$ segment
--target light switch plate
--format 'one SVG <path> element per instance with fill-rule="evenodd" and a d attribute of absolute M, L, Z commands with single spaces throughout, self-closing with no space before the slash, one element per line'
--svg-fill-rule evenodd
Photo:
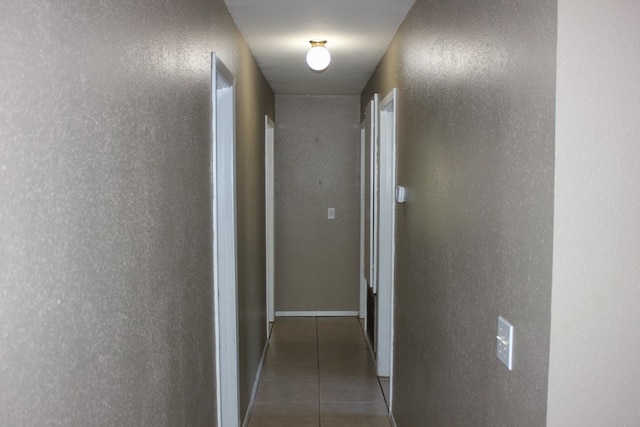
<path fill-rule="evenodd" d="M 509 370 L 513 370 L 513 346 L 514 328 L 508 321 L 501 316 L 498 316 L 498 327 L 496 341 L 497 339 L 497 350 L 496 354 L 498 358 Z"/>
<path fill-rule="evenodd" d="M 407 201 L 407 191 L 406 187 L 398 185 L 396 188 L 396 202 L 399 203 L 406 203 Z"/>
<path fill-rule="evenodd" d="M 328 208 L 328 219 L 333 220 L 336 218 L 335 213 L 335 208 Z"/>

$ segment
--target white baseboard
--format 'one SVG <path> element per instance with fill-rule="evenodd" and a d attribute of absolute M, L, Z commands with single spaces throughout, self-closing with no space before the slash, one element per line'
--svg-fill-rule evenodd
<path fill-rule="evenodd" d="M 358 316 L 359 312 L 357 311 L 276 311 L 276 317 L 339 317 Z"/>
<path fill-rule="evenodd" d="M 260 379 L 264 364 L 269 342 L 269 337 L 267 337 L 260 361 L 258 367 L 250 400 L 245 416 L 244 420 L 242 424 L 243 427 L 248 427 L 248 425 L 253 408 L 258 389 Z"/>
<path fill-rule="evenodd" d="M 392 411 L 390 411 L 389 416 L 390 422 L 392 427 L 398 427 L 396 422 Z"/>

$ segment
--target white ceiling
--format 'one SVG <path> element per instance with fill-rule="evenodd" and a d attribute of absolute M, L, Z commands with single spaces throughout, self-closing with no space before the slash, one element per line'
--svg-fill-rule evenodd
<path fill-rule="evenodd" d="M 224 0 L 236 23 L 246 40 L 267 80 L 276 94 L 345 95 L 360 94 L 415 0 Z M 320 73 L 314 72 L 306 66 L 305 57 L 310 47 L 309 43 L 311 39 L 328 40 L 326 45 L 333 58 L 328 69 Z"/>

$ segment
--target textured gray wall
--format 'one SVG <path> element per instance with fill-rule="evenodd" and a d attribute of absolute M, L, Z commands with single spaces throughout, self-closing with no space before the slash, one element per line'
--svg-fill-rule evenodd
<path fill-rule="evenodd" d="M 210 138 L 210 51 L 215 51 L 238 78 L 238 134 L 240 227 L 256 223 L 252 232 L 263 235 L 263 213 L 245 200 L 263 197 L 261 171 L 255 156 L 262 156 L 262 115 L 273 112 L 273 98 L 222 1 L 189 0 L 178 3 L 142 1 L 121 3 L 70 1 L 63 4 L 44 1 L 2 2 L 0 8 L 0 276 L 0 425 L 141 425 L 154 426 L 209 425 L 215 424 L 211 279 Z M 243 295 L 264 287 L 264 255 L 245 234 L 239 244 Z M 261 349 L 264 342 L 264 297 L 243 298 L 241 302 L 241 340 Z M 241 348 L 243 385 L 255 376 L 259 349 Z"/>
<path fill-rule="evenodd" d="M 634 0 L 618 0 L 606 3 L 590 0 L 560 0 L 558 7 L 558 49 L 556 163 L 556 190 L 554 236 L 554 259 L 550 365 L 549 372 L 548 425 L 556 427 L 569 425 L 592 426 L 640 426 L 640 366 L 637 361 L 640 350 L 640 225 L 640 140 L 640 86 L 637 82 L 640 68 L 640 3 Z"/>
<path fill-rule="evenodd" d="M 556 20 L 556 2 L 482 0 L 477 2 L 417 0 L 363 94 L 363 107 L 375 90 L 384 97 L 392 87 L 398 86 L 398 182 L 408 187 L 408 203 L 397 208 L 397 261 L 395 298 L 394 413 L 399 426 L 413 426 L 418 419 L 425 425 L 467 426 L 544 426 L 546 417 L 552 255 Z M 495 358 L 497 315 L 503 315 L 515 325 L 515 367 L 511 373 Z"/>
<path fill-rule="evenodd" d="M 359 306 L 359 234 L 360 226 L 359 161 L 360 141 L 358 96 L 293 96 L 277 95 L 276 100 L 277 113 L 275 151 L 275 306 L 277 311 L 356 311 Z M 336 207 L 336 220 L 327 220 L 327 207 Z"/>
<path fill-rule="evenodd" d="M 265 114 L 275 118 L 275 97 L 259 69 L 247 45 L 243 41 L 237 48 L 242 57 L 236 75 L 237 92 L 236 97 L 236 180 L 238 275 L 238 319 L 240 383 L 240 408 L 242 416 L 246 414 L 261 358 L 266 342 L 266 246 L 265 215 Z"/>

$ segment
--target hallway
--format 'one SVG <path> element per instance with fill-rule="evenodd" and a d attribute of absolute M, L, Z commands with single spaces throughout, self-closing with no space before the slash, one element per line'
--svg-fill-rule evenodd
<path fill-rule="evenodd" d="M 249 427 L 293 426 L 300 427 L 314 426 L 329 427 L 349 426 L 386 427 L 390 425 L 382 387 L 388 397 L 388 379 L 378 379 L 375 375 L 375 369 L 358 320 L 354 317 L 279 317 L 274 324 L 250 421 Z"/>
<path fill-rule="evenodd" d="M 390 425 L 356 318 L 278 318 L 265 365 L 263 355 L 269 342 L 266 324 L 275 313 L 294 315 L 355 315 L 365 310 L 360 290 L 379 286 L 379 205 L 392 206 L 396 221 L 392 269 L 393 345 L 391 425 L 540 427 L 640 425 L 640 254 L 640 83 L 640 0 L 480 1 L 415 0 L 391 40 L 380 42 L 369 13 L 393 8 L 406 0 L 372 0 L 355 12 L 355 2 L 314 3 L 301 1 L 253 2 L 242 0 L 133 1 L 0 1 L 0 386 L 0 426 L 98 426 L 186 427 Z M 395 163 L 399 198 L 382 198 L 376 176 L 383 119 L 391 112 L 383 101 L 394 92 L 396 150 L 386 166 Z M 232 219 L 233 251 L 214 250 L 221 237 L 216 205 L 222 182 L 211 175 L 233 168 Z M 227 5 L 232 3 L 254 16 L 249 32 L 289 17 L 273 36 L 254 39 L 272 53 L 263 62 Z M 310 40 L 327 39 L 333 62 L 323 75 L 312 72 L 305 62 Z M 496 357 L 499 317 L 514 325 L 511 370 Z M 274 219 L 267 224 L 266 140 L 273 127 Z M 218 124 L 233 115 L 233 162 L 223 162 Z M 220 282 L 223 294 L 236 296 L 236 316 L 225 318 L 220 302 Z M 362 67 L 348 67 L 348 61 L 371 49 L 379 53 Z M 217 79 L 212 54 L 227 68 L 226 78 Z M 221 280 L 221 265 L 236 273 L 234 280 Z M 371 37 L 351 23 L 364 17 Z M 234 107 L 225 109 L 217 101 L 232 94 Z M 324 86 L 329 78 L 341 84 L 333 91 Z M 310 84 L 292 86 L 299 76 Z M 291 64 L 280 58 L 291 51 Z"/>

